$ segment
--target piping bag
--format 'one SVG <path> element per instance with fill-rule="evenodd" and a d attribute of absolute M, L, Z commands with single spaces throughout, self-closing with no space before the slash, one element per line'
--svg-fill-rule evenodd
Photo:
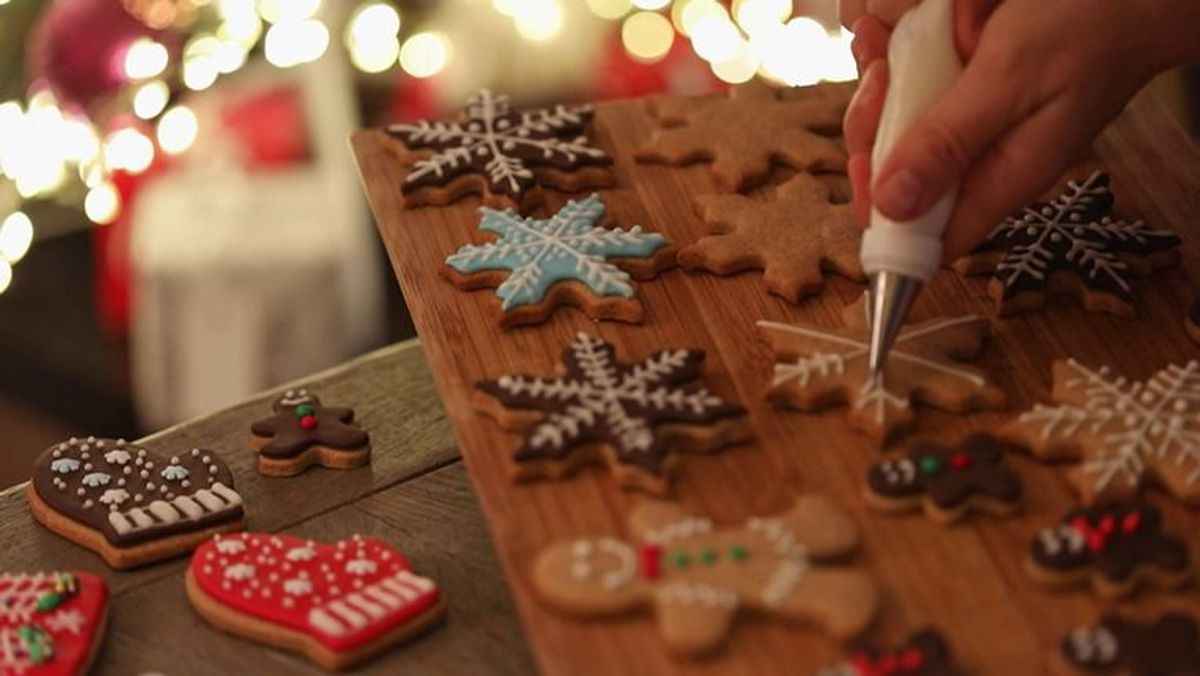
<path fill-rule="evenodd" d="M 870 382 L 881 384 L 889 352 L 916 296 L 941 264 L 942 234 L 953 208 L 958 189 L 956 184 L 923 215 L 909 221 L 894 221 L 873 209 L 862 241 L 861 260 L 869 279 L 868 304 L 870 335 L 868 363 Z M 954 41 L 953 0 L 924 0 L 903 16 L 891 36 L 888 53 L 890 82 L 883 108 L 872 157 L 872 166 L 877 169 L 883 167 L 895 144 L 921 115 L 934 104 L 959 76 L 963 68 Z"/>

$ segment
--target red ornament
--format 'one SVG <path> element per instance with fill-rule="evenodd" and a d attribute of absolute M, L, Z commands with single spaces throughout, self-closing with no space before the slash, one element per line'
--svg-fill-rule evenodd
<path fill-rule="evenodd" d="M 639 552 L 640 566 L 643 577 L 648 580 L 657 580 L 660 576 L 660 565 L 662 550 L 660 545 L 652 543 L 645 543 L 641 545 Z"/>
<path fill-rule="evenodd" d="M 971 466 L 973 461 L 969 455 L 963 452 L 956 452 L 951 458 L 950 463 L 953 468 L 957 470 L 963 470 Z"/>
<path fill-rule="evenodd" d="M 313 415 L 308 415 L 300 418 L 300 426 L 305 430 L 310 430 L 314 429 L 318 425 L 317 420 Z"/>

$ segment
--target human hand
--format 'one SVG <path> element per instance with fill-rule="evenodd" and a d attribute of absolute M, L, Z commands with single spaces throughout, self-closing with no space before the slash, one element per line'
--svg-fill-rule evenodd
<path fill-rule="evenodd" d="M 956 207 L 945 232 L 945 258 L 950 261 L 970 251 L 1007 215 L 1034 199 L 1086 150 L 1098 134 L 1153 74 L 1198 54 L 1194 34 L 1200 21 L 1200 4 L 1191 0 L 1059 0 L 1053 3 L 1029 0 L 955 0 L 955 41 L 966 68 L 940 100 L 899 140 L 883 167 L 871 168 L 870 156 L 888 83 L 886 52 L 892 26 L 916 0 L 841 0 L 842 17 L 855 31 L 854 52 L 862 74 L 859 90 L 845 117 L 845 136 L 850 156 L 849 169 L 858 217 L 865 224 L 872 206 L 894 220 L 907 220 L 924 213 L 958 181 L 960 188 Z"/>

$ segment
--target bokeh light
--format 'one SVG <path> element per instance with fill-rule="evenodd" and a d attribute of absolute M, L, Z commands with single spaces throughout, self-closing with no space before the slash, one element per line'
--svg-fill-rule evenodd
<path fill-rule="evenodd" d="M 352 63 L 360 70 L 370 73 L 384 72 L 396 63 L 400 50 L 400 44 L 397 36 L 401 25 L 400 15 L 392 5 L 383 3 L 366 3 L 356 10 L 347 24 L 344 41 L 349 51 Z"/>
<path fill-rule="evenodd" d="M 186 106 L 181 105 L 173 108 L 165 113 L 159 121 L 156 131 L 156 136 L 159 146 L 163 152 L 169 155 L 177 155 L 187 151 L 195 143 L 199 130 L 199 122 L 194 112 Z"/>
<path fill-rule="evenodd" d="M 514 19 L 518 33 L 525 38 L 535 42 L 542 42 L 550 40 L 559 34 L 562 29 L 564 21 L 564 12 L 558 0 L 522 0 Z"/>
<path fill-rule="evenodd" d="M 19 262 L 28 251 L 32 243 L 34 231 L 32 222 L 28 216 L 20 211 L 15 211 L 6 217 L 0 227 L 0 257 L 12 264 Z"/>
<path fill-rule="evenodd" d="M 421 32 L 413 35 L 406 40 L 401 49 L 399 58 L 401 66 L 405 72 L 414 77 L 425 78 L 435 75 L 444 69 L 450 58 L 450 44 L 445 35 L 439 32 Z"/>
<path fill-rule="evenodd" d="M 632 4 L 630 0 L 587 0 L 587 4 L 590 10 L 600 18 L 612 20 L 619 19 L 629 12 L 632 8 Z"/>
<path fill-rule="evenodd" d="M 265 57 L 271 64 L 281 68 L 287 68 L 315 61 L 323 55 L 328 47 L 330 38 L 328 30 L 321 21 L 313 19 L 276 23 L 267 31 L 264 47 Z"/>
<path fill-rule="evenodd" d="M 136 129 L 128 127 L 113 132 L 106 137 L 104 144 L 105 161 L 108 167 L 113 170 L 123 170 L 136 175 L 146 170 L 153 163 L 154 153 L 154 146 L 150 139 Z"/>
<path fill-rule="evenodd" d="M 88 219 L 99 225 L 109 224 L 116 220 L 121 210 L 120 196 L 114 185 L 110 182 L 105 181 L 88 191 L 84 201 L 84 209 Z"/>
<path fill-rule="evenodd" d="M 127 47 L 123 61 L 123 67 L 126 77 L 132 80 L 146 79 L 158 76 L 165 70 L 169 62 L 169 55 L 167 50 L 164 46 L 153 39 L 143 37 L 135 40 Z"/>
<path fill-rule="evenodd" d="M 674 39 L 674 30 L 669 20 L 657 12 L 643 11 L 632 14 L 623 22 L 621 34 L 624 47 L 632 57 L 640 61 L 650 63 L 658 61 L 665 57 L 670 50 Z"/>
<path fill-rule="evenodd" d="M 133 111 L 137 117 L 148 120 L 158 116 L 165 108 L 169 101 L 170 91 L 165 82 L 156 79 L 148 82 L 139 87 L 133 98 Z"/>
<path fill-rule="evenodd" d="M 643 10 L 658 10 L 663 8 L 670 4 L 671 0 L 632 0 L 632 4 L 636 7 Z"/>

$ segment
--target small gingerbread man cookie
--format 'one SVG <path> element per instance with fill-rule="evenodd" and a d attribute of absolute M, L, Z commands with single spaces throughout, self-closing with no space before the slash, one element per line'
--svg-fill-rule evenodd
<path fill-rule="evenodd" d="M 751 518 L 739 527 L 718 528 L 710 520 L 689 515 L 674 504 L 648 501 L 635 509 L 630 518 L 631 542 L 609 537 L 583 538 L 555 543 L 540 553 L 533 567 L 533 583 L 541 598 L 564 613 L 587 617 L 651 611 L 656 617 L 660 635 L 669 650 L 681 656 L 698 656 L 718 649 L 732 629 L 736 616 L 746 611 L 778 619 L 809 621 L 844 639 L 865 630 L 877 607 L 877 589 L 865 572 L 852 569 L 822 566 L 819 562 L 846 556 L 858 546 L 857 530 L 850 518 L 821 496 L 806 496 L 798 500 L 791 510 L 776 518 Z"/>
<path fill-rule="evenodd" d="M 911 635 L 902 646 L 892 649 L 880 649 L 876 647 L 867 647 L 854 651 L 844 663 L 818 672 L 818 676 L 960 676 L 964 673 L 953 662 L 949 647 L 941 634 L 933 629 L 925 629 Z"/>
<path fill-rule="evenodd" d="M 257 454 L 259 473 L 269 476 L 290 476 L 300 473 L 313 464 L 336 469 L 350 469 L 364 465 L 369 461 L 370 447 L 368 434 L 355 425 L 353 409 L 325 407 L 317 396 L 305 388 L 287 391 L 273 403 L 273 416 L 252 423 L 252 446 Z"/>

